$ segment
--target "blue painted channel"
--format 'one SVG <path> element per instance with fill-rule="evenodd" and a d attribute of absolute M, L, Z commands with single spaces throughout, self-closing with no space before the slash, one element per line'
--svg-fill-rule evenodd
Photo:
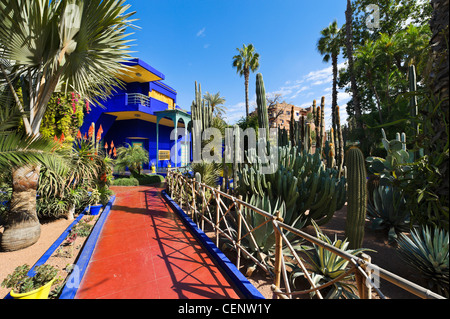
<path fill-rule="evenodd" d="M 60 236 L 49 248 L 42 256 L 34 265 L 27 274 L 27 276 L 32 277 L 36 274 L 35 269 L 37 267 L 45 264 L 47 261 L 53 254 L 68 236 L 74 226 L 78 224 L 80 220 L 84 217 L 86 212 L 88 208 L 84 208 L 86 209 L 74 220 Z M 4 299 L 14 299 L 10 296 L 9 292 L 5 297 Z"/>
<path fill-rule="evenodd" d="M 116 199 L 116 196 L 112 196 L 110 200 L 104 209 L 100 217 L 94 227 L 89 237 L 86 242 L 84 247 L 75 265 L 74 270 L 69 276 L 59 298 L 60 299 L 74 299 L 77 292 L 82 279 L 85 273 L 94 250 L 106 220 Z"/>

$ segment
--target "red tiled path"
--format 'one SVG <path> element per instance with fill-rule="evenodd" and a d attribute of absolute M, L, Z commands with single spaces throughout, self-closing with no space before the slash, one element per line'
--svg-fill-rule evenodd
<path fill-rule="evenodd" d="M 105 223 L 85 274 L 75 297 L 77 299 L 201 299 L 240 298 L 234 288 L 221 273 L 207 253 L 187 229 L 161 196 L 162 187 L 112 187 L 116 194 L 116 200 Z"/>

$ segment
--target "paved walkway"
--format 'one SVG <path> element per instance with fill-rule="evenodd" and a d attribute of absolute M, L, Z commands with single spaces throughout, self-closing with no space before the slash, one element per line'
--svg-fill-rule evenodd
<path fill-rule="evenodd" d="M 105 223 L 85 274 L 75 297 L 77 299 L 203 299 L 240 298 L 238 293 L 222 274 L 206 252 L 160 195 L 162 187 L 112 187 L 116 194 L 116 200 Z"/>

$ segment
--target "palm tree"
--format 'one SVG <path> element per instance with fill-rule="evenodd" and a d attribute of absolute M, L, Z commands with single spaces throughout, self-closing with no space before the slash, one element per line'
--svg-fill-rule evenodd
<path fill-rule="evenodd" d="M 364 134 L 363 130 L 363 125 L 361 120 L 362 114 L 355 73 L 354 71 L 353 46 L 353 9 L 351 4 L 351 0 L 347 0 L 347 8 L 345 13 L 346 19 L 346 28 L 345 45 L 347 53 L 348 61 L 348 68 L 350 76 L 351 88 L 353 100 L 353 107 L 355 119 L 356 119 L 357 127 L 360 131 L 361 134 Z"/>
<path fill-rule="evenodd" d="M 139 145 L 132 145 L 127 144 L 123 147 L 119 147 L 117 150 L 117 158 L 115 162 L 115 168 L 120 171 L 124 171 L 128 167 L 132 176 L 137 177 L 141 175 L 141 170 L 142 164 L 149 164 L 149 156 L 148 152 Z"/>
<path fill-rule="evenodd" d="M 123 73 L 123 61 L 130 58 L 126 31 L 132 22 L 129 18 L 135 13 L 127 13 L 129 7 L 124 0 L 62 0 L 58 1 L 44 0 L 0 0 L 0 80 L 8 85 L 21 112 L 24 130 L 31 140 L 39 135 L 40 126 L 52 94 L 55 90 L 74 91 L 94 103 L 99 103 L 109 95 L 113 88 L 118 86 L 117 75 Z M 36 215 L 35 183 L 25 183 L 22 188 L 21 195 L 28 194 L 28 206 L 20 211 L 12 207 L 9 213 L 20 217 L 10 219 L 15 222 L 8 226 L 10 231 L 3 233 L 2 242 L 9 242 L 16 240 L 14 236 L 20 236 L 24 248 L 34 243 L 39 237 L 38 231 L 31 239 L 19 234 L 25 232 L 19 220 L 27 220 L 26 216 L 32 216 L 35 221 L 33 227 L 39 228 Z M 40 165 L 25 165 L 13 170 L 13 179 L 27 181 L 26 176 L 39 176 Z M 16 94 L 15 85 L 19 78 L 22 85 L 23 101 Z"/>
<path fill-rule="evenodd" d="M 208 92 L 206 92 L 205 96 L 204 94 L 204 99 L 208 102 L 212 109 L 213 115 L 215 110 L 218 116 L 220 116 L 226 109 L 226 107 L 222 105 L 226 102 L 225 98 L 221 97 L 219 92 L 213 95 Z"/>
<path fill-rule="evenodd" d="M 20 121 L 21 116 L 2 101 L 0 104 L 0 170 L 5 171 L 12 171 L 12 177 L 14 182 L 12 186 L 13 190 L 11 199 L 10 210 L 16 212 L 15 214 L 6 214 L 5 227 L 0 245 L 0 250 L 5 251 L 12 251 L 21 249 L 29 246 L 28 242 L 35 243 L 40 235 L 40 225 L 36 213 L 36 193 L 39 176 L 39 167 L 52 161 L 59 163 L 64 163 L 64 159 L 57 154 L 58 144 L 53 141 L 43 137 L 37 136 L 31 136 L 17 131 Z M 34 191 L 26 191 L 31 188 Z M 28 212 L 34 212 L 34 214 Z"/>
<path fill-rule="evenodd" d="M 337 91 L 338 61 L 338 57 L 340 53 L 341 47 L 341 43 L 340 30 L 338 27 L 336 19 L 327 27 L 321 31 L 321 37 L 318 41 L 317 46 L 318 51 L 323 55 L 323 61 L 327 63 L 331 60 L 332 62 L 333 77 L 332 100 L 332 126 L 334 131 L 336 131 L 336 117 L 337 97 L 338 93 Z"/>
<path fill-rule="evenodd" d="M 238 54 L 233 57 L 233 67 L 235 67 L 240 76 L 244 76 L 245 80 L 245 89 L 246 111 L 246 116 L 249 117 L 249 103 L 248 92 L 249 78 L 250 72 L 254 72 L 258 70 L 259 66 L 259 54 L 255 52 L 255 49 L 252 43 L 247 46 L 244 43 L 242 49 L 237 48 Z"/>

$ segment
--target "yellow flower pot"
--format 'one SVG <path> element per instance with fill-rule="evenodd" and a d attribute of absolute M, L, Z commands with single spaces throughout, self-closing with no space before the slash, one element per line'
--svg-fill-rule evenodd
<path fill-rule="evenodd" d="M 56 278 L 51 281 L 45 285 L 35 290 L 26 293 L 22 293 L 18 294 L 13 292 L 15 291 L 11 291 L 10 294 L 14 299 L 48 299 L 49 294 L 51 290 L 51 287 L 56 279 Z"/>
<path fill-rule="evenodd" d="M 156 173 L 156 170 L 154 166 L 152 166 L 151 169 L 151 173 L 154 173 L 152 174 Z"/>

